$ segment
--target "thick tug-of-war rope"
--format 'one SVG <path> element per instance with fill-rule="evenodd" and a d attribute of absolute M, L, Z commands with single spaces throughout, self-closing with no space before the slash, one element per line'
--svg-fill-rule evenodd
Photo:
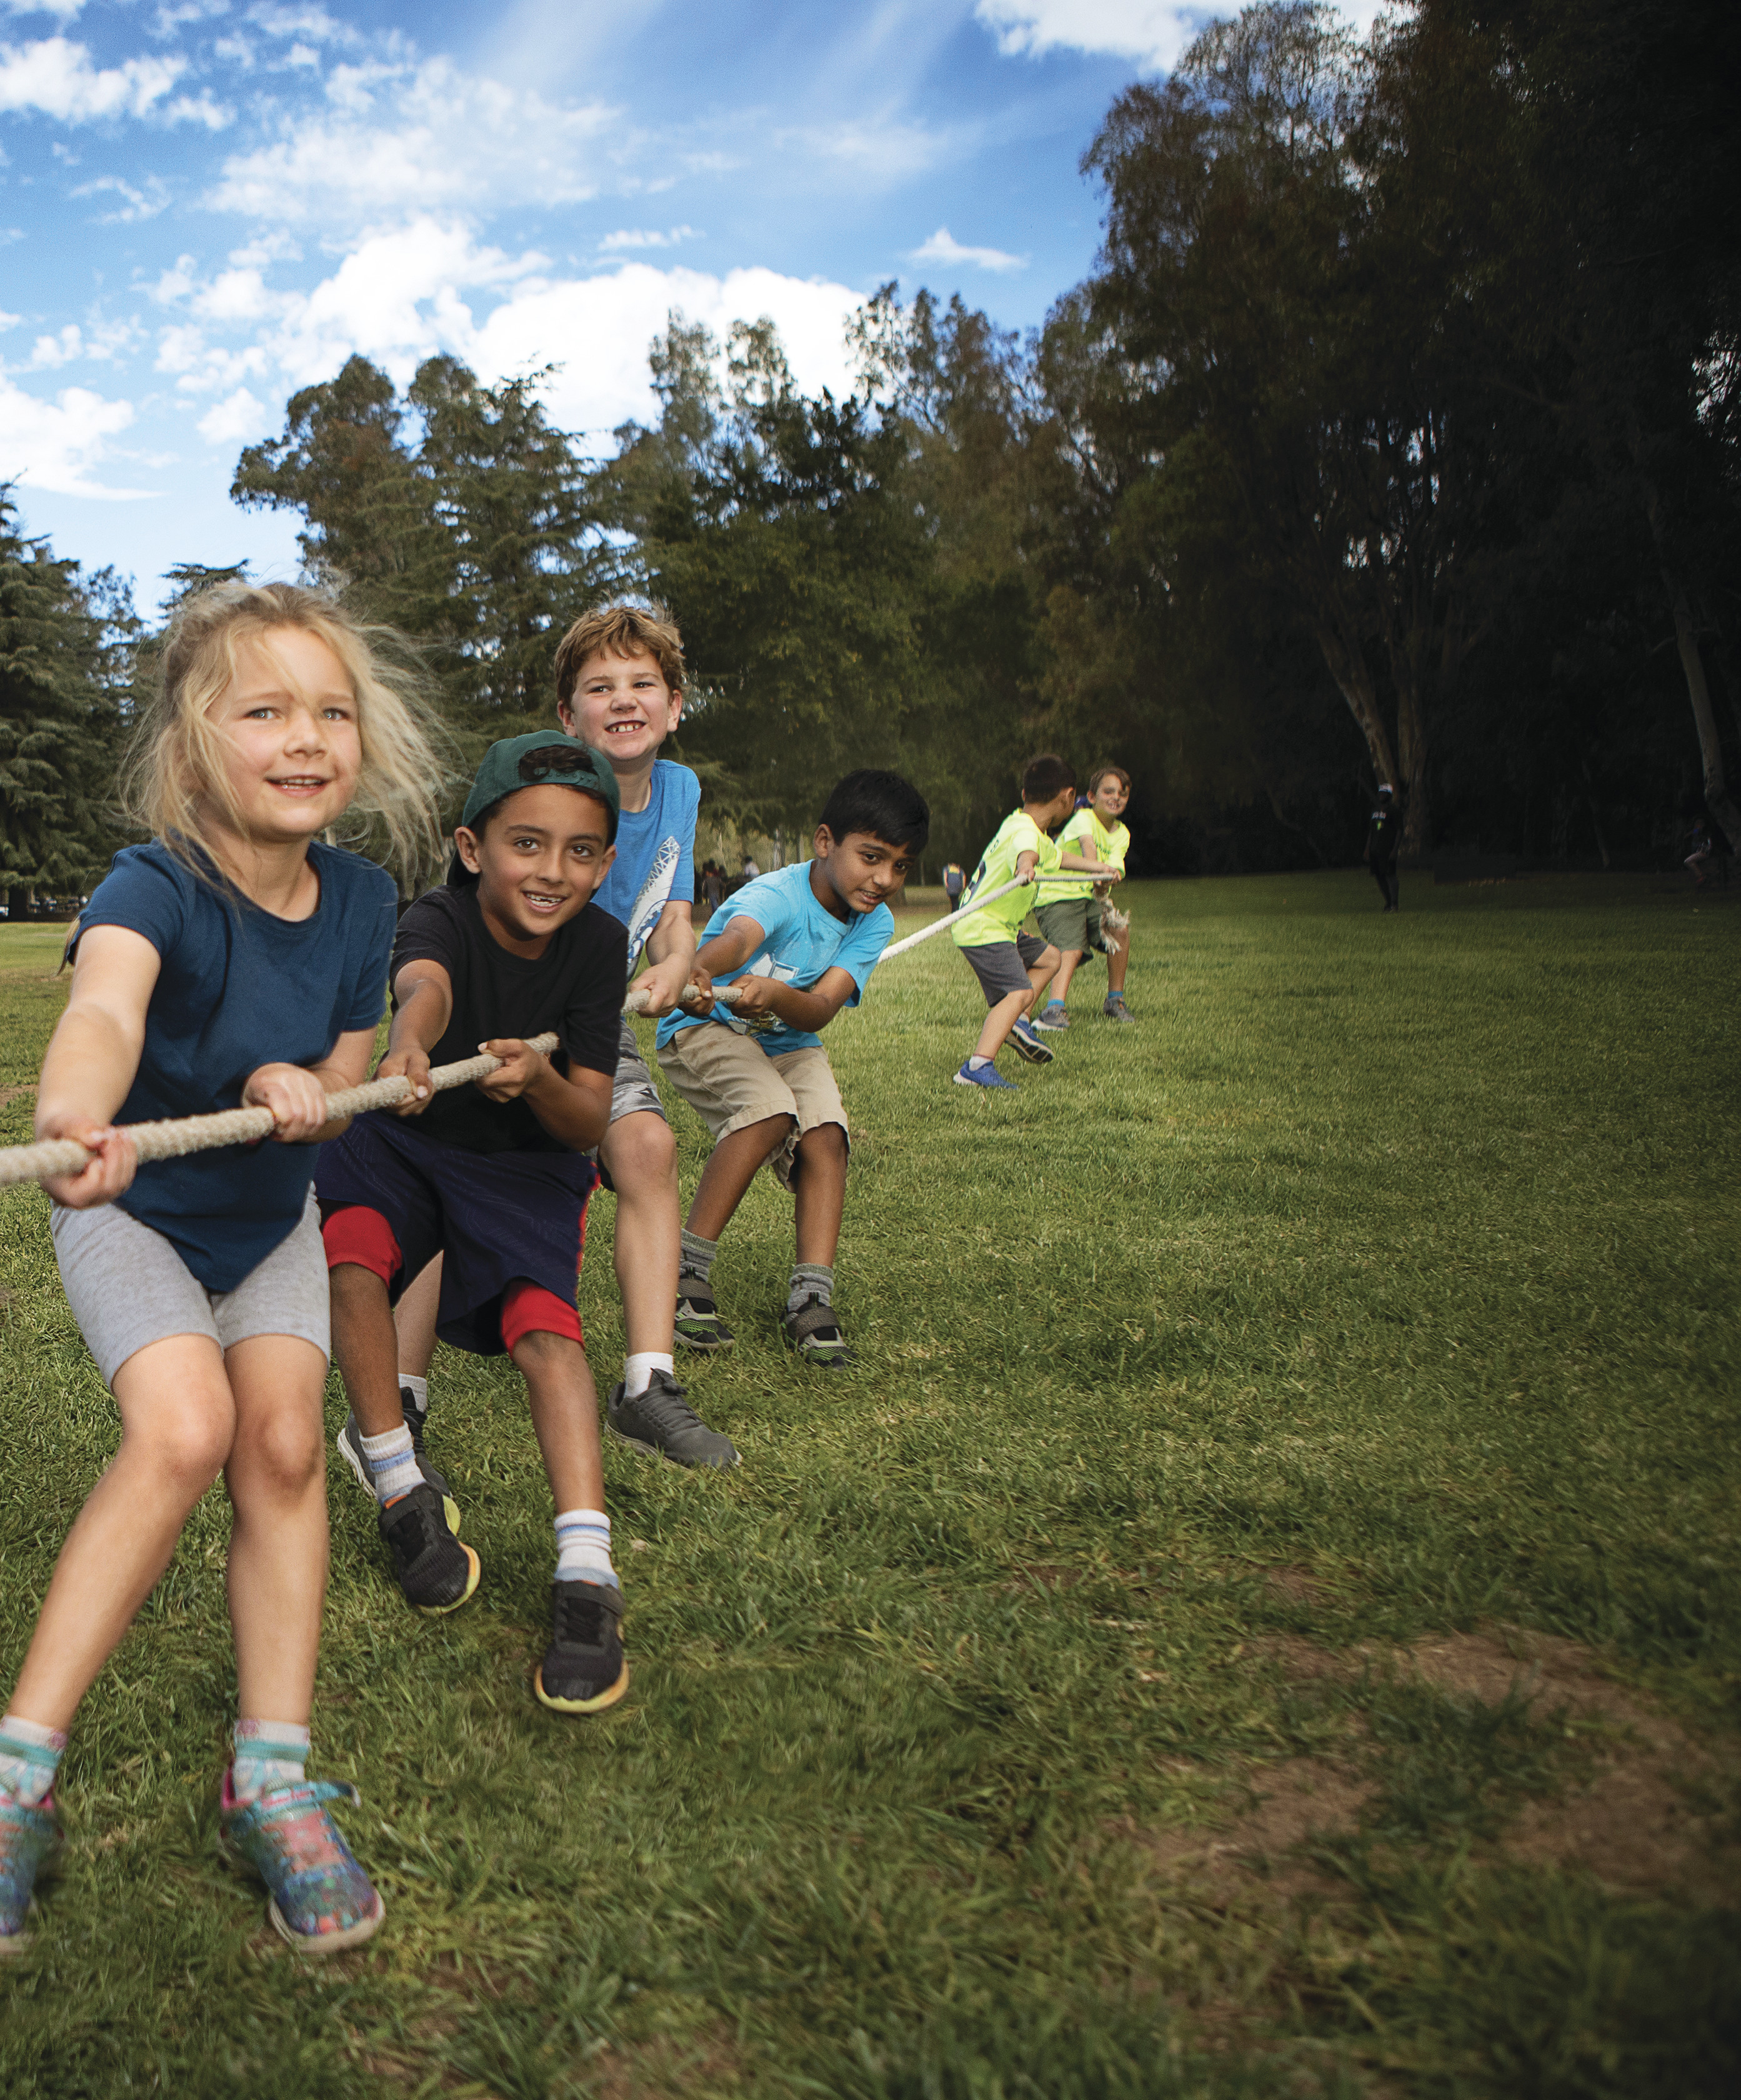
<path fill-rule="evenodd" d="M 275 1127 L 272 1113 L 263 1107 L 244 1107 L 205 1115 L 126 1126 L 141 1163 L 269 1138 Z M 74 1140 L 60 1140 L 0 1149 L 0 1187 L 79 1172 L 95 1155 Z M 397 1105 L 412 1097 L 412 1084 L 403 1077 L 374 1080 L 328 1096 L 329 1114 L 333 1119 Z M 1033 880 L 1032 876 L 1017 878 L 984 895 L 966 898 L 958 909 L 884 950 L 884 961 L 934 936 L 960 919 Z M 428 1076 L 434 1091 L 443 1091 L 471 1083 L 497 1070 L 504 1061 L 483 1054 L 432 1070 Z M 647 1002 L 644 988 L 637 986 L 625 998 L 624 1013 L 644 1012 Z M 528 1040 L 528 1047 L 546 1055 L 558 1048 L 558 1036 L 547 1033 Z M 715 986 L 713 1001 L 729 1007 L 737 1004 L 737 986 Z M 708 1004 L 699 994 L 686 993 L 681 1004 L 698 1012 Z M 771 1027 L 774 1017 L 761 1014 L 747 1019 L 751 1030 Z"/>
<path fill-rule="evenodd" d="M 206 1115 L 125 1126 L 142 1163 L 270 1137 L 275 1126 L 272 1111 L 262 1107 L 244 1107 Z M 95 1155 L 75 1140 L 62 1140 L 0 1149 L 0 1186 L 80 1171 Z M 372 1081 L 328 1095 L 328 1113 L 335 1118 L 395 1105 L 413 1097 L 412 1084 L 403 1076 Z M 474 1082 L 499 1069 L 504 1061 L 485 1052 L 432 1070 L 428 1076 L 434 1091 L 443 1091 Z M 528 1039 L 528 1047 L 546 1055 L 558 1046 L 554 1033 Z"/>

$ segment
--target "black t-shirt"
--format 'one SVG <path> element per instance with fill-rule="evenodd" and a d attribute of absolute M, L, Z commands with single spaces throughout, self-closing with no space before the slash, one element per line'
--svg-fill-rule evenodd
<path fill-rule="evenodd" d="M 627 974 L 627 933 L 622 924 L 593 902 L 556 931 L 543 955 L 533 961 L 511 954 L 493 938 L 483 920 L 475 885 L 432 889 L 408 907 L 400 919 L 392 956 L 392 979 L 412 960 L 433 960 L 445 967 L 453 987 L 453 1010 L 447 1029 L 430 1054 L 432 1065 L 470 1059 L 487 1039 L 527 1039 L 553 1030 L 562 1043 L 551 1061 L 565 1075 L 571 1064 L 610 1076 L 615 1072 Z M 558 1153 L 569 1149 L 548 1133 L 523 1099 L 497 1104 L 470 1085 L 438 1093 L 416 1126 L 432 1138 L 476 1152 L 527 1151 Z"/>

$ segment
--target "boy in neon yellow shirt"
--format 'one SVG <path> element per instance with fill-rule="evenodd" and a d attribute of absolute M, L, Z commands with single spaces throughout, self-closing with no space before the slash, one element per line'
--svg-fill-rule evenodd
<path fill-rule="evenodd" d="M 1035 916 L 1047 942 L 1059 949 L 1061 957 L 1050 998 L 1034 1021 L 1038 1028 L 1052 1032 L 1069 1027 L 1066 1002 L 1073 974 L 1091 948 L 1107 956 L 1109 988 L 1102 1009 L 1107 1017 L 1120 1022 L 1132 1022 L 1123 995 L 1129 951 L 1129 931 L 1115 932 L 1102 924 L 1105 887 L 1085 876 L 1042 879 L 1035 893 Z M 1073 849 L 1116 870 L 1115 880 L 1124 877 L 1131 834 L 1120 819 L 1130 796 L 1130 776 L 1122 767 L 1103 764 L 1091 774 L 1087 804 L 1068 819 L 1058 841 L 1060 850 Z"/>
<path fill-rule="evenodd" d="M 972 900 L 1018 878 L 1026 884 L 1064 868 L 1104 880 L 1115 877 L 1113 867 L 1063 851 L 1047 835 L 1072 810 L 1076 795 L 1073 769 L 1056 754 L 1044 754 L 1029 762 L 1022 777 L 1022 805 L 1003 821 L 975 871 L 963 901 L 964 915 L 952 929 L 952 938 L 978 978 L 990 1008 L 975 1050 L 954 1075 L 955 1083 L 990 1090 L 1010 1088 L 993 1061 L 1007 1039 L 1027 1062 L 1049 1064 L 1055 1053 L 1034 1032 L 1025 1012 L 1050 982 L 1060 962 L 1059 951 L 1046 942 L 1019 931 L 1032 899 L 1025 887 L 974 911 Z"/>

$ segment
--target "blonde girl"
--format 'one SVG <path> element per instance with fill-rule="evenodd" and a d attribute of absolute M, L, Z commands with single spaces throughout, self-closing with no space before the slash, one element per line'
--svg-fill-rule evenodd
<path fill-rule="evenodd" d="M 160 695 L 135 747 L 127 800 L 153 842 L 121 851 L 80 921 L 70 998 L 45 1058 L 35 1118 L 39 1137 L 76 1139 L 95 1155 L 82 1172 L 47 1183 L 55 1252 L 69 1302 L 121 1416 L 121 1445 L 69 1533 L 0 1729 L 0 1953 L 20 1946 L 37 1866 L 55 1837 L 53 1780 L 76 1710 L 167 1564 L 187 1515 L 221 1472 L 234 1511 L 227 1584 L 237 1663 L 239 1714 L 219 1808 L 224 1838 L 266 1880 L 273 1925 L 300 1949 L 321 1953 L 368 1939 L 381 1924 L 383 1902 L 340 1836 L 326 1804 L 350 1789 L 303 1777 L 328 1559 L 321 1407 L 328 1352 L 328 1281 L 311 1187 L 316 1145 L 343 1127 L 326 1119 L 325 1093 L 365 1077 L 383 1004 L 397 887 L 381 867 L 322 839 L 347 813 L 369 823 L 408 869 L 434 852 L 438 770 L 408 690 L 377 661 L 366 633 L 325 597 L 300 589 L 231 583 L 201 593 L 179 613 L 165 642 Z M 275 1141 L 151 1165 L 140 1176 L 126 1123 L 245 1104 L 273 1111 Z"/>

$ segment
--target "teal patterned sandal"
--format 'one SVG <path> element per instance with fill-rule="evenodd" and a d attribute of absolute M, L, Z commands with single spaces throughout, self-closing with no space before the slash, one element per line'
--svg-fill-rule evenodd
<path fill-rule="evenodd" d="M 225 1844 L 258 1872 L 270 1893 L 269 1914 L 273 1926 L 286 1941 L 308 1955 L 323 1955 L 361 1943 L 373 1936 L 385 1917 L 385 1902 L 350 1851 L 325 1805 L 332 1800 L 360 1801 L 351 1786 L 323 1780 L 271 1789 L 249 1805 L 238 1804 L 233 1792 L 233 1771 L 226 1771 L 220 1806 L 220 1826 Z"/>
<path fill-rule="evenodd" d="M 6 1793 L 0 1793 L 0 1959 L 22 1952 L 32 1943 L 25 1926 L 40 1866 L 58 1842 L 58 1827 L 51 1795 L 40 1807 L 29 1807 Z"/>

